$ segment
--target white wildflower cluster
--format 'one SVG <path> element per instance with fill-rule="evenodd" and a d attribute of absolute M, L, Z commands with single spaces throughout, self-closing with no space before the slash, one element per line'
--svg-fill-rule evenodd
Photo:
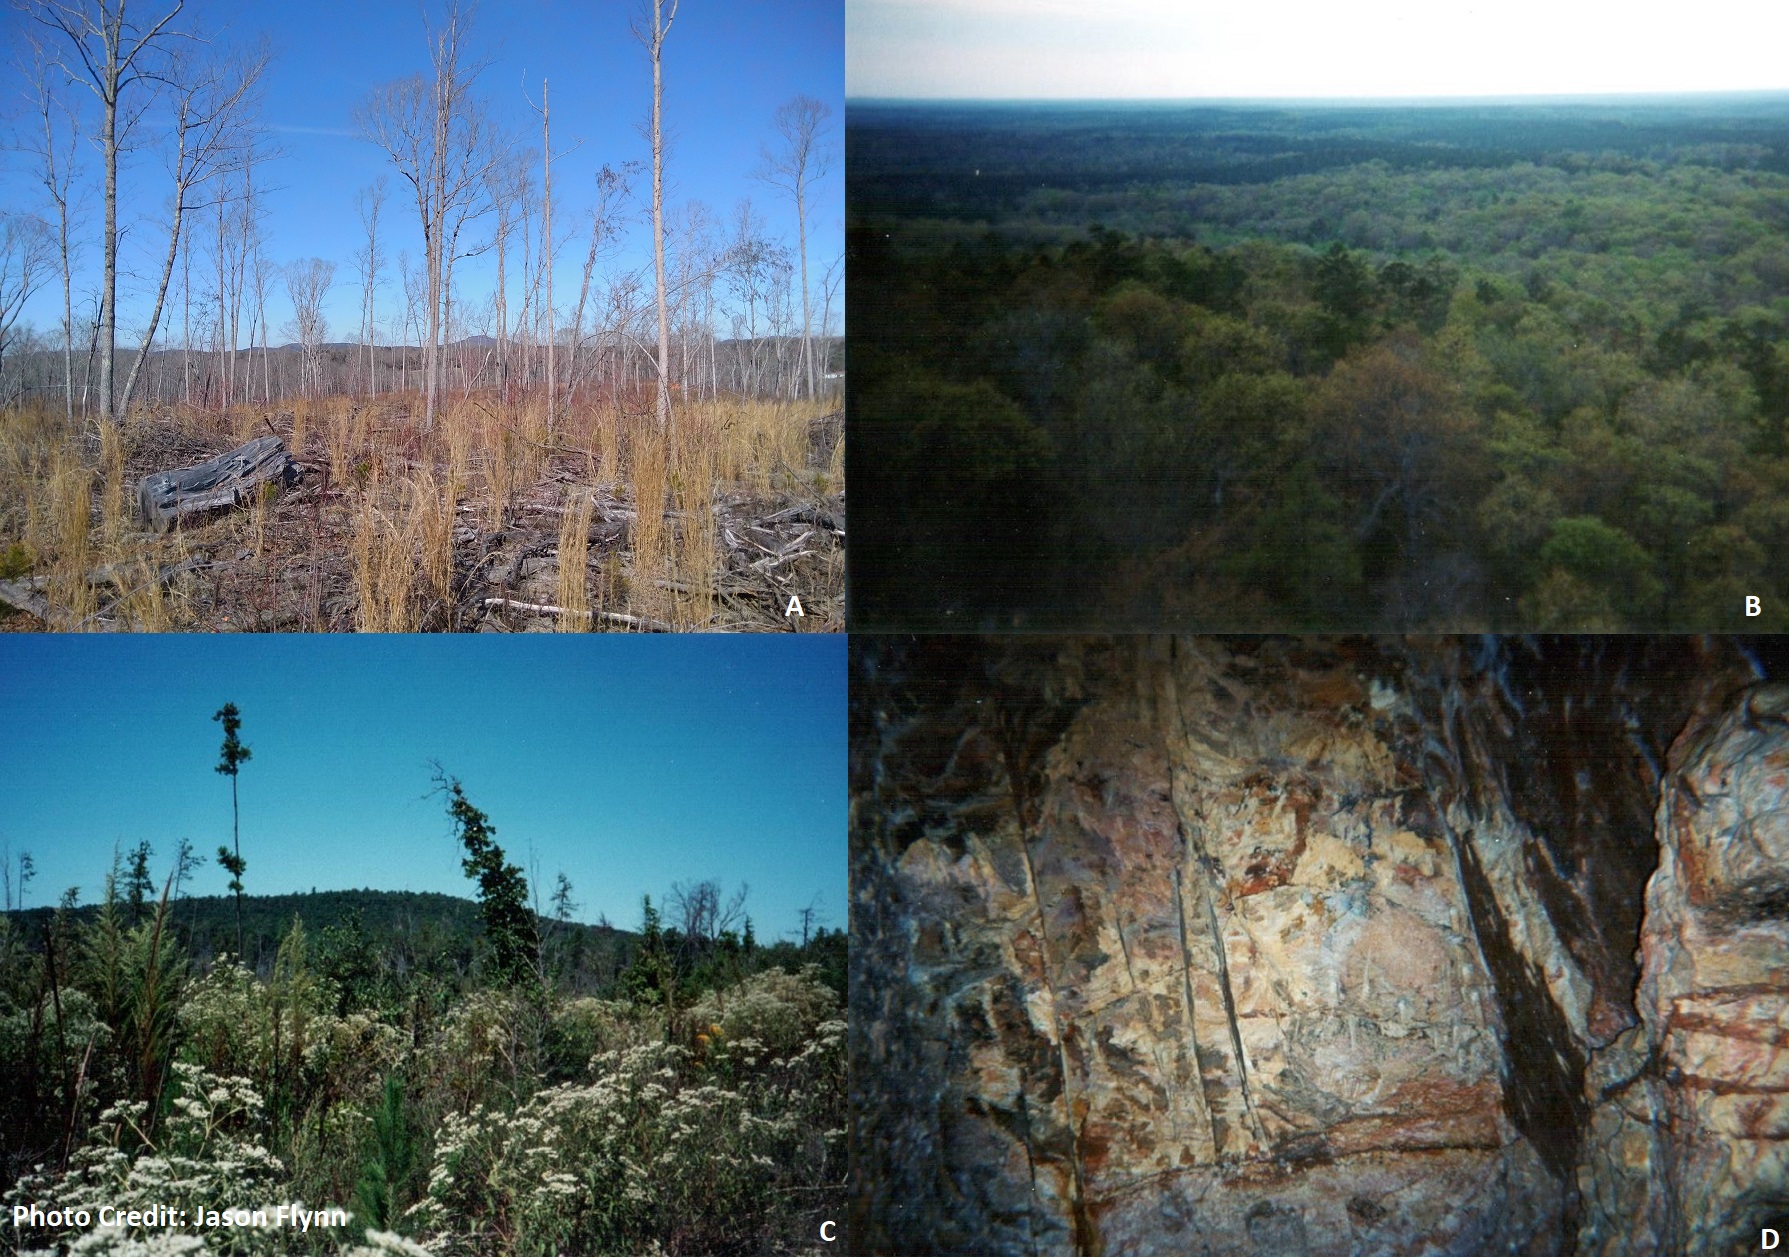
<path fill-rule="evenodd" d="M 215 1201 L 245 1204 L 281 1199 L 286 1181 L 285 1166 L 247 1132 L 264 1105 L 259 1094 L 245 1078 L 217 1078 L 194 1064 L 174 1064 L 170 1107 L 154 1142 L 147 1137 L 147 1106 L 140 1102 L 118 1102 L 101 1114 L 84 1145 L 73 1155 L 66 1175 L 40 1172 L 24 1175 L 7 1198 L 8 1205 L 54 1199 L 63 1210 L 86 1210 L 96 1219 L 102 1207 L 126 1202 Z M 101 1228 L 78 1240 L 71 1252 L 138 1253 L 137 1245 L 169 1241 L 160 1233 Z M 171 1252 L 204 1251 L 199 1249 L 167 1249 Z"/>
<path fill-rule="evenodd" d="M 772 1057 L 783 1057 L 800 1050 L 812 1038 L 818 1025 L 837 1014 L 837 1002 L 833 992 L 819 980 L 817 967 L 811 965 L 799 976 L 775 968 L 753 975 L 735 987 L 705 993 L 692 1007 L 690 1015 L 697 1024 L 718 1026 L 724 1041 L 737 1045 L 744 1040 L 754 1040 L 760 1052 Z"/>
<path fill-rule="evenodd" d="M 844 1170 L 844 1023 L 828 1017 L 837 1003 L 813 978 L 761 975 L 726 994 L 695 1048 L 654 1040 L 601 1051 L 590 1062 L 592 1081 L 547 1087 L 510 1112 L 484 1105 L 443 1119 L 426 1197 L 411 1217 L 442 1252 L 521 1251 L 642 1252 L 650 1237 L 714 1226 L 716 1239 L 755 1225 L 767 1226 L 784 1188 L 838 1182 Z M 730 1037 L 727 1026 L 767 1034 L 772 1042 Z M 492 1219 L 502 1219 L 503 1234 L 491 1234 Z"/>
<path fill-rule="evenodd" d="M 211 1246 L 200 1236 L 171 1232 L 160 1232 L 141 1237 L 133 1236 L 120 1227 L 98 1227 L 74 1240 L 66 1250 L 66 1257 L 216 1257 L 225 1251 Z M 430 1249 L 392 1233 L 368 1230 L 362 1243 L 340 1250 L 339 1257 L 437 1257 Z M 245 1232 L 247 1248 L 235 1247 L 228 1252 L 277 1253 L 277 1237 L 270 1232 Z M 55 1250 L 26 1250 L 19 1257 L 63 1257 Z"/>

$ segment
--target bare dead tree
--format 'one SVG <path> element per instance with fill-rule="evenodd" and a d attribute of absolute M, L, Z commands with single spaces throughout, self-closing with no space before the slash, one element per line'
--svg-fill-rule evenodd
<path fill-rule="evenodd" d="M 413 189 L 424 240 L 427 304 L 424 356 L 425 429 L 432 429 L 441 381 L 443 318 L 450 312 L 451 267 L 459 228 L 465 224 L 491 158 L 484 116 L 471 97 L 471 85 L 486 63 L 470 59 L 468 36 L 474 9 L 451 0 L 442 27 L 428 31 L 431 65 L 431 76 L 416 75 L 377 87 L 354 116 L 364 138 L 385 150 L 390 161 Z"/>
<path fill-rule="evenodd" d="M 825 177 L 831 167 L 831 155 L 823 143 L 823 130 L 831 111 L 824 103 L 803 94 L 777 108 L 774 122 L 784 144 L 776 152 L 766 146 L 757 178 L 791 196 L 796 205 L 802 298 L 802 366 L 809 398 L 814 395 L 815 374 L 811 343 L 811 302 L 807 260 L 807 233 L 808 199 L 812 183 Z"/>
<path fill-rule="evenodd" d="M 34 215 L 11 213 L 0 217 L 0 364 L 4 363 L 6 351 L 12 341 L 25 302 L 48 277 L 54 254 L 54 240 L 48 225 Z"/>
<path fill-rule="evenodd" d="M 650 18 L 643 11 L 633 24 L 633 33 L 647 49 L 652 67 L 652 98 L 649 128 L 652 166 L 652 224 L 655 272 L 657 289 L 656 303 L 658 331 L 656 411 L 660 431 L 668 430 L 671 420 L 669 380 L 669 319 L 664 248 L 663 179 L 664 133 L 662 122 L 662 52 L 664 43 L 678 10 L 679 0 L 671 0 L 667 14 L 664 0 L 651 0 Z"/>
<path fill-rule="evenodd" d="M 271 337 L 268 324 L 267 299 L 277 268 L 267 255 L 258 224 L 251 220 L 254 237 L 252 242 L 251 281 L 254 304 L 251 314 L 251 338 L 258 338 L 262 349 L 263 381 L 263 404 L 271 407 Z M 259 327 L 258 337 L 254 329 L 258 320 Z M 250 388 L 252 392 L 252 365 L 251 361 Z"/>
<path fill-rule="evenodd" d="M 703 881 L 673 884 L 670 894 L 670 905 L 687 950 L 693 960 L 712 949 L 725 932 L 736 929 L 745 919 L 744 907 L 749 887 L 742 883 L 732 896 L 725 896 L 719 880 L 709 879 Z"/>
<path fill-rule="evenodd" d="M 593 276 L 599 258 L 611 251 L 618 236 L 621 217 L 619 206 L 627 196 L 630 182 L 638 167 L 630 163 L 618 171 L 606 165 L 597 174 L 597 200 L 591 211 L 591 229 L 578 300 L 575 308 L 571 341 L 572 360 L 568 374 L 567 400 L 582 378 L 585 315 Z M 604 333 L 611 330 L 604 319 L 595 339 L 600 348 Z"/>
<path fill-rule="evenodd" d="M 492 300 L 496 344 L 498 388 L 500 401 L 507 405 L 510 368 L 508 289 L 507 261 L 517 206 L 523 201 L 528 177 L 521 155 L 511 154 L 496 160 L 486 173 L 487 193 L 495 218 L 492 246 L 495 251 L 496 283 Z"/>
<path fill-rule="evenodd" d="M 830 364 L 830 350 L 832 335 L 831 314 L 832 304 L 843 281 L 845 272 L 843 254 L 828 264 L 822 278 L 822 291 L 824 295 L 821 336 L 828 348 L 822 359 L 822 375 L 826 374 L 824 368 Z"/>
<path fill-rule="evenodd" d="M 289 262 L 283 272 L 288 292 L 294 308 L 294 316 L 286 328 L 300 343 L 304 366 L 301 375 L 301 388 L 314 395 L 321 392 L 320 348 L 327 334 L 327 324 L 322 311 L 323 300 L 333 282 L 335 264 L 316 257 Z"/>
<path fill-rule="evenodd" d="M 356 208 L 366 234 L 366 247 L 355 255 L 357 269 L 362 282 L 361 331 L 367 354 L 367 395 L 376 395 L 376 292 L 384 261 L 379 244 L 379 214 L 389 191 L 384 175 L 380 177 L 356 195 Z"/>
<path fill-rule="evenodd" d="M 140 97 L 146 87 L 169 81 L 164 61 L 178 39 L 190 37 L 171 26 L 185 4 L 180 0 L 144 24 L 126 19 L 127 0 L 41 0 L 32 9 L 34 19 L 62 37 L 53 61 L 71 81 L 88 87 L 101 103 L 102 117 L 97 137 L 104 167 L 104 199 L 103 264 L 97 332 L 100 354 L 99 398 L 101 419 L 113 420 L 117 305 L 117 167 L 122 141 L 147 102 Z M 138 366 L 147 355 L 147 345 L 136 361 Z"/>
<path fill-rule="evenodd" d="M 33 133 L 24 147 L 36 158 L 39 176 L 56 212 L 55 228 L 63 298 L 62 324 L 66 420 L 72 422 L 74 407 L 72 360 L 73 333 L 71 232 L 73 227 L 70 191 L 76 174 L 80 124 L 73 100 L 57 90 L 52 58 L 42 41 L 28 34 L 29 63 L 21 67 L 27 74 L 42 139 Z"/>
<path fill-rule="evenodd" d="M 553 432 L 556 394 L 554 349 L 555 333 L 552 288 L 553 273 L 551 167 L 554 159 L 550 139 L 549 81 L 543 77 L 542 103 L 538 111 L 541 115 L 543 142 L 542 156 L 543 178 L 542 241 L 542 269 L 544 273 L 544 295 L 542 304 L 546 322 L 545 350 L 547 414 L 548 431 Z"/>
<path fill-rule="evenodd" d="M 186 212 L 195 206 L 195 190 L 216 179 L 219 196 L 224 195 L 224 175 L 239 167 L 259 137 L 255 127 L 256 92 L 270 56 L 265 45 L 240 57 L 206 61 L 170 54 L 167 90 L 174 119 L 170 171 L 174 185 L 168 246 L 152 311 L 117 408 L 119 414 L 126 413 L 142 369 L 149 359 L 175 262 Z"/>

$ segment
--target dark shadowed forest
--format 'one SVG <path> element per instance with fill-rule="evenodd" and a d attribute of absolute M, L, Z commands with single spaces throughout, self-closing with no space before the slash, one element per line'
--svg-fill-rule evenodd
<path fill-rule="evenodd" d="M 861 522 L 851 563 L 854 626 L 1681 629 L 1789 627 L 1789 101 L 1739 97 L 1586 104 L 1422 107 L 932 106 L 853 104 L 848 125 L 855 499 Z"/>

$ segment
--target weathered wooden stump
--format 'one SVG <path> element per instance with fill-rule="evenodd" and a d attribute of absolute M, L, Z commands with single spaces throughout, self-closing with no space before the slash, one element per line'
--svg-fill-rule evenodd
<path fill-rule="evenodd" d="M 145 524 L 163 533 L 188 516 L 229 508 L 248 502 L 262 484 L 294 485 L 303 473 L 279 437 L 261 437 L 209 462 L 183 470 L 155 472 L 141 480 L 138 491 L 139 513 Z"/>

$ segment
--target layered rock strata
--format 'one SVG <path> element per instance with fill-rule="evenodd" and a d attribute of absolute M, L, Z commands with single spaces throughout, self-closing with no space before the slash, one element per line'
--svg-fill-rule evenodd
<path fill-rule="evenodd" d="M 1789 828 L 1780 821 L 1779 701 L 1735 645 L 1682 641 L 1162 640 L 855 640 L 852 723 L 854 1238 L 860 1251 L 1062 1253 L 1399 1253 L 1713 1251 L 1762 1217 L 1785 1173 L 1775 1156 L 1780 923 L 1789 895 Z"/>

